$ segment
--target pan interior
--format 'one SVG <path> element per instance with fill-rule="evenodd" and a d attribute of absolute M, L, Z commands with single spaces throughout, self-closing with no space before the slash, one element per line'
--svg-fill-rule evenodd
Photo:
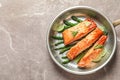
<path fill-rule="evenodd" d="M 109 21 L 101 14 L 95 10 L 88 8 L 73 8 L 68 10 L 67 10 L 61 13 L 54 21 L 51 26 L 49 33 L 48 42 L 48 46 L 50 50 L 50 52 L 54 59 L 56 63 L 62 66 L 62 68 L 63 68 L 68 71 L 71 72 L 78 73 L 82 74 L 80 73 L 88 72 L 94 70 L 98 68 L 106 62 L 109 58 L 113 52 L 114 50 L 113 51 L 115 44 L 115 35 L 113 31 L 113 25 L 111 25 Z M 98 63 L 97 64 L 97 65 L 91 68 L 86 69 L 82 69 L 78 68 L 76 63 L 72 62 L 71 62 L 67 64 L 63 64 L 61 63 L 63 60 L 62 61 L 61 56 L 65 55 L 63 54 L 60 55 L 59 53 L 60 52 L 53 49 L 57 47 L 53 45 L 55 44 L 54 43 L 57 41 L 51 38 L 51 36 L 55 35 L 53 34 L 58 34 L 58 35 L 60 34 L 55 31 L 56 27 L 58 27 L 63 21 L 64 20 L 66 19 L 71 21 L 70 17 L 74 15 L 75 16 L 77 16 L 82 19 L 86 19 L 84 18 L 88 17 L 92 18 L 95 21 L 99 28 L 99 26 L 105 26 L 108 32 L 108 37 L 107 41 L 105 45 L 106 50 L 107 48 L 107 53 L 103 59 Z M 63 45 L 58 45 L 61 46 Z"/>

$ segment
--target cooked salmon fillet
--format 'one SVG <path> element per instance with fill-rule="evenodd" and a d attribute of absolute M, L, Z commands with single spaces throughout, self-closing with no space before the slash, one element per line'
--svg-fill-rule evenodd
<path fill-rule="evenodd" d="M 93 30 L 98 26 L 96 24 L 92 19 L 88 18 L 86 20 L 80 23 L 75 26 L 65 30 L 65 32 L 64 30 L 62 34 L 64 39 L 64 44 L 67 45 L 74 41 L 79 39 L 83 37 Z M 75 32 L 76 35 L 74 35 Z"/>
<path fill-rule="evenodd" d="M 94 42 L 95 44 L 95 41 L 97 41 L 103 33 L 98 27 L 90 33 L 83 39 L 80 41 L 68 51 L 67 56 L 70 60 L 72 60 L 83 51 L 90 47 Z"/>
<path fill-rule="evenodd" d="M 103 46 L 106 41 L 107 37 L 108 36 L 105 35 L 101 36 L 101 37 L 94 45 L 85 55 L 80 61 L 78 64 L 79 67 L 92 67 L 93 66 L 92 61 L 93 60 L 97 57 L 98 57 L 101 52 L 102 52 L 103 48 L 99 48 L 95 49 L 96 46 L 101 45 Z"/>

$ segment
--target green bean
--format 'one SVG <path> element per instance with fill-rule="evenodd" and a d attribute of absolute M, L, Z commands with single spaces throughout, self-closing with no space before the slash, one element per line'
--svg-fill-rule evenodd
<path fill-rule="evenodd" d="M 80 23 L 81 21 L 82 23 L 82 20 L 75 16 L 70 17 L 75 21 Z"/>
<path fill-rule="evenodd" d="M 64 30 L 70 28 L 70 26 L 65 25 L 64 28 Z"/>
<path fill-rule="evenodd" d="M 75 58 L 75 62 L 78 63 L 85 54 L 85 52 L 82 53 Z"/>
<path fill-rule="evenodd" d="M 61 54 L 70 49 L 72 47 L 67 47 L 63 49 L 60 51 L 60 55 Z"/>
<path fill-rule="evenodd" d="M 99 27 L 103 32 L 105 36 L 106 34 L 107 36 L 108 32 L 105 26 L 99 26 Z"/>
<path fill-rule="evenodd" d="M 64 24 L 66 24 L 66 25 L 71 27 L 77 25 L 77 23 L 72 23 L 66 20 L 63 20 Z"/>
<path fill-rule="evenodd" d="M 62 56 L 62 59 L 67 59 L 67 56 Z"/>
<path fill-rule="evenodd" d="M 66 59 L 68 60 L 63 61 L 62 64 L 66 64 L 70 62 L 70 60 Z"/>
<path fill-rule="evenodd" d="M 70 45 L 69 45 L 56 48 L 53 50 L 58 50 L 63 49 L 69 47 L 71 47 L 75 45 L 75 43 Z"/>
<path fill-rule="evenodd" d="M 67 46 L 63 46 L 63 47 L 56 48 L 53 50 L 58 50 L 63 49 Z"/>
<path fill-rule="evenodd" d="M 55 46 L 59 46 L 57 45 L 64 43 L 64 41 L 60 41 L 56 43 L 55 42 Z"/>
<path fill-rule="evenodd" d="M 63 40 L 63 37 L 59 36 L 52 36 L 53 39 L 62 40 Z"/>

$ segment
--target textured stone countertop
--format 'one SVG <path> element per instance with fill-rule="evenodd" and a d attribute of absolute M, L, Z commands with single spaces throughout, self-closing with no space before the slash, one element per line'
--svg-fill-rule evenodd
<path fill-rule="evenodd" d="M 0 0 L 0 80 L 118 80 L 120 77 L 120 49 L 119 51 L 120 45 L 120 26 L 119 26 L 115 28 L 117 33 L 117 49 L 115 54 L 111 62 L 105 67 L 99 71 L 93 74 L 85 76 L 80 76 L 71 74 L 64 71 L 60 68 L 54 63 L 49 55 L 48 51 L 46 47 L 46 38 L 47 30 L 50 24 L 55 17 L 62 11 L 67 8 L 75 6 L 82 6 L 82 5 L 86 6 L 90 6 L 99 10 L 103 13 L 113 21 L 119 18 L 120 18 L 120 0 Z"/>

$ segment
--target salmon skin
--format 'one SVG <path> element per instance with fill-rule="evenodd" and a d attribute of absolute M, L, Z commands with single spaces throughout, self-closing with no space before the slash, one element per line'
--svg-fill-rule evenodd
<path fill-rule="evenodd" d="M 103 33 L 98 27 L 94 30 L 83 39 L 80 41 L 68 51 L 67 56 L 70 60 L 72 60 L 82 52 L 88 48 L 99 39 L 100 35 L 101 37 Z"/>
<path fill-rule="evenodd" d="M 100 56 L 98 55 L 102 52 L 103 48 L 99 48 L 95 49 L 95 46 L 100 45 L 102 45 L 103 46 L 106 41 L 107 37 L 108 36 L 104 35 L 100 37 L 100 38 L 94 45 L 85 55 L 80 61 L 78 64 L 79 67 L 91 67 L 95 64 L 91 62 L 93 61 L 91 60 L 93 60 L 98 56 Z"/>
<path fill-rule="evenodd" d="M 64 44 L 67 45 L 73 42 L 74 41 L 79 39 L 83 37 L 93 30 L 98 26 L 96 24 L 92 19 L 88 18 L 86 20 L 80 23 L 75 26 L 65 30 L 65 31 L 62 32 L 62 33 L 64 40 Z M 76 32 L 76 35 L 73 34 L 73 32 Z"/>

